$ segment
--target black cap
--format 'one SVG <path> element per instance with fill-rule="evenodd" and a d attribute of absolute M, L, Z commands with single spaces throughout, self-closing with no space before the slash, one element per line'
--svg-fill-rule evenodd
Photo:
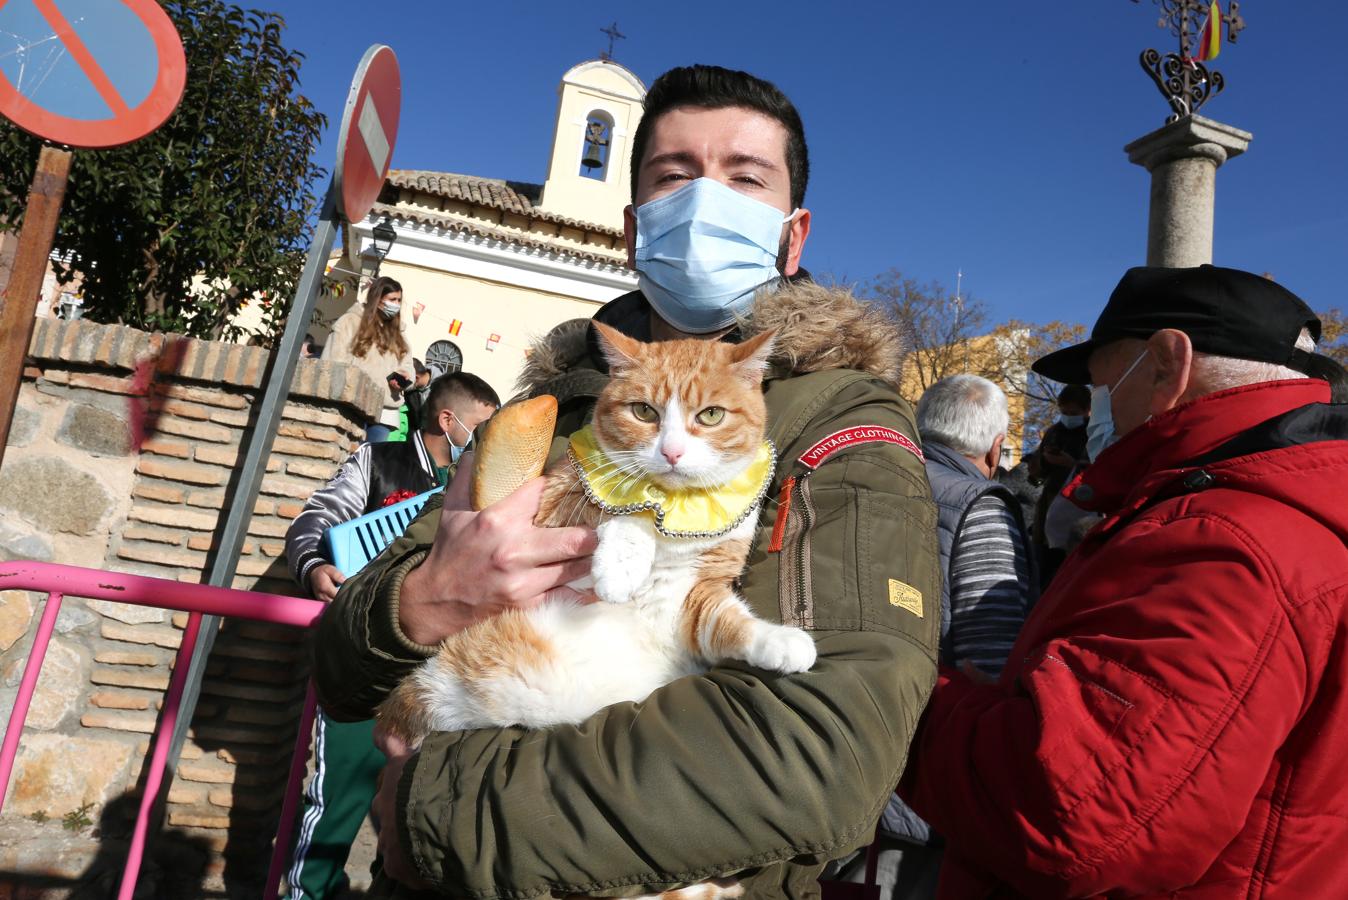
<path fill-rule="evenodd" d="M 1147 339 L 1161 329 L 1176 329 L 1188 334 L 1194 350 L 1221 356 L 1268 362 L 1303 371 L 1310 355 L 1294 346 L 1303 328 L 1318 342 L 1321 328 L 1319 318 L 1300 298 L 1267 277 L 1229 268 L 1206 265 L 1188 268 L 1135 267 L 1126 271 L 1096 322 L 1088 341 L 1051 353 L 1032 364 L 1034 372 L 1062 383 L 1090 383 L 1087 361 L 1096 348 L 1124 338 Z"/>

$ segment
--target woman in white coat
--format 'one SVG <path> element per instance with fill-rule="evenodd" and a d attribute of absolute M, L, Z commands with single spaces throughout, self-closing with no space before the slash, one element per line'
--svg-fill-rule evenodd
<path fill-rule="evenodd" d="M 378 383 L 387 385 L 383 405 L 375 421 L 367 425 L 366 441 L 383 442 L 399 425 L 399 409 L 403 401 L 403 391 L 413 380 L 413 360 L 410 348 L 404 336 L 401 312 L 402 286 L 392 278 L 379 277 L 371 284 L 363 303 L 357 303 L 338 319 L 323 349 L 322 359 L 354 363 Z"/>

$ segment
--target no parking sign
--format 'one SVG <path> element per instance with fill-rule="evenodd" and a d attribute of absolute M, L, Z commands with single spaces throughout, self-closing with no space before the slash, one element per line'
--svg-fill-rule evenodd
<path fill-rule="evenodd" d="M 4 451 L 18 393 L 22 363 L 31 337 L 37 301 L 67 184 L 72 152 L 59 145 L 87 148 L 105 148 L 130 143 L 154 131 L 172 114 L 182 97 L 186 80 L 186 62 L 182 43 L 171 20 L 155 0 L 0 0 L 0 114 L 31 134 L 50 142 L 42 147 L 32 181 L 22 229 L 0 312 L 0 460 Z"/>
<path fill-rule="evenodd" d="M 187 65 L 181 41 L 171 20 L 155 0 L 5 0 L 0 3 L 0 113 L 25 130 L 53 142 L 77 147 L 104 148 L 132 142 L 155 130 L 172 114 L 184 92 Z"/>

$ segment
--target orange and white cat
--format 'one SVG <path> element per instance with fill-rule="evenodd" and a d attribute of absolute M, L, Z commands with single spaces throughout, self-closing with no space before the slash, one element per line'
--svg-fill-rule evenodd
<path fill-rule="evenodd" d="M 645 344 L 595 322 L 612 379 L 598 398 L 589 435 L 573 438 L 570 456 L 551 467 L 536 525 L 595 525 L 600 539 L 592 561 L 592 589 L 601 603 L 554 602 L 525 611 L 507 611 L 446 639 L 437 653 L 404 681 L 379 708 L 381 723 L 414 745 L 430 732 L 513 725 L 539 728 L 581 721 L 612 703 L 643 700 L 655 688 L 726 658 L 785 674 L 807 670 L 815 661 L 814 641 L 802 630 L 757 619 L 735 591 L 775 462 L 764 438 L 766 412 L 760 383 L 773 336 L 766 332 L 740 344 L 692 340 Z M 684 513 L 698 530 L 677 530 L 676 513 Z M 716 510 L 709 521 L 697 505 L 705 499 Z M 741 486 L 728 500 L 721 491 L 729 485 Z"/>
<path fill-rule="evenodd" d="M 735 591 L 776 463 L 773 448 L 765 439 L 766 412 L 761 383 L 773 336 L 766 332 L 738 344 L 693 339 L 645 344 L 595 322 L 612 377 L 596 404 L 592 425 L 572 438 L 569 456 L 552 467 L 536 523 L 542 526 L 585 524 L 597 527 L 599 541 L 584 589 L 592 589 L 601 603 L 552 602 L 529 610 L 503 612 L 445 640 L 438 653 L 407 677 L 379 708 L 380 723 L 415 746 L 430 732 L 514 725 L 538 728 L 579 722 L 612 703 L 641 700 L 658 687 L 729 658 L 783 674 L 809 670 L 817 656 L 812 638 L 803 630 L 758 619 Z M 707 882 L 668 897 L 735 897 L 739 886 Z"/>

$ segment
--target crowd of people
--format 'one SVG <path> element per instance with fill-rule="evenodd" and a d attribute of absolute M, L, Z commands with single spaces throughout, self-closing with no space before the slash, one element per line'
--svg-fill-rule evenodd
<path fill-rule="evenodd" d="M 417 372 L 397 328 L 398 283 L 381 278 L 328 342 L 324 357 L 353 360 L 390 386 L 390 402 L 369 431 L 372 442 L 395 430 L 402 396 L 424 388 L 419 423 L 404 443 L 363 445 L 294 523 L 286 547 L 296 581 L 333 605 L 318 626 L 313 655 L 327 753 L 350 727 L 350 774 L 313 779 L 350 802 L 323 838 L 324 794 L 313 786 L 300 848 L 328 860 L 314 882 L 292 876 L 292 896 L 332 896 L 353 825 L 371 802 L 381 833 L 373 896 L 634 896 L 727 876 L 747 898 L 815 898 L 832 883 L 880 880 L 884 897 L 1331 897 L 1348 881 L 1348 820 L 1342 810 L 1347 738 L 1348 426 L 1341 369 L 1317 351 L 1321 323 L 1302 300 L 1269 278 L 1224 267 L 1129 268 L 1099 314 L 1089 340 L 1037 360 L 1034 370 L 1062 384 L 1058 417 L 1015 479 L 999 469 L 1009 424 L 1007 398 L 995 384 L 969 374 L 941 380 L 912 408 L 897 395 L 897 340 L 847 291 L 813 286 L 799 262 L 812 225 L 804 200 L 810 161 L 799 114 L 777 87 L 745 73 L 696 65 L 669 71 L 652 85 L 633 143 L 629 250 L 640 284 L 594 317 L 636 339 L 738 339 L 742 332 L 778 330 L 764 393 L 779 463 L 739 591 L 758 614 L 810 630 L 819 656 L 810 672 L 770 677 L 743 666 L 719 666 L 660 688 L 643 703 L 611 706 L 578 727 L 435 733 L 413 749 L 372 730 L 372 710 L 442 640 L 504 609 L 564 599 L 596 544 L 589 528 L 536 529 L 537 482 L 483 513 L 469 511 L 454 464 L 500 400 L 480 380 L 459 372 L 412 387 Z M 377 507 L 387 497 L 449 481 L 447 491 L 380 557 L 346 580 L 316 550 L 322 529 Z M 587 421 L 608 366 L 583 328 L 555 331 L 522 393 L 558 397 L 560 437 Z"/>

